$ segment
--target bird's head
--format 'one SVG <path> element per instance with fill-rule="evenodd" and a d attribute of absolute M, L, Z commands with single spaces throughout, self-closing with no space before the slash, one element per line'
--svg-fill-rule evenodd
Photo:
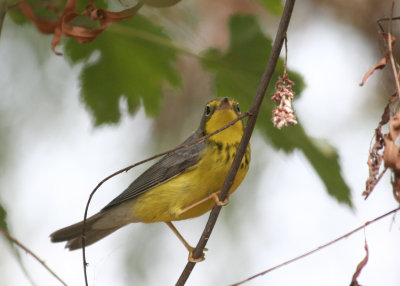
<path fill-rule="evenodd" d="M 241 114 L 238 102 L 232 98 L 225 97 L 223 98 L 218 98 L 214 99 L 207 103 L 204 111 L 200 128 L 202 129 L 204 135 L 209 134 L 223 127 L 234 120 Z M 243 120 L 239 120 L 233 125 L 229 127 L 221 132 L 216 134 L 209 138 L 210 139 L 219 142 L 225 142 L 233 143 L 240 142 L 243 134 L 244 127 Z"/>

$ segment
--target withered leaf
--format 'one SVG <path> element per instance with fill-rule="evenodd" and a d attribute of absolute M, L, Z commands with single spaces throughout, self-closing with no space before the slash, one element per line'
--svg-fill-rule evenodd
<path fill-rule="evenodd" d="M 396 200 L 396 201 L 400 203 L 400 174 L 398 173 L 394 173 L 394 176 L 392 180 L 393 194 Z"/>
<path fill-rule="evenodd" d="M 389 54 L 387 53 L 385 53 L 385 56 L 374 66 L 365 74 L 361 83 L 360 82 L 360 86 L 363 86 L 367 80 L 373 73 L 375 70 L 384 68 L 386 66 L 388 59 Z"/>
<path fill-rule="evenodd" d="M 385 149 L 383 154 L 383 158 L 385 162 L 385 166 L 391 169 L 395 173 L 400 172 L 400 147 L 396 143 L 397 138 L 400 134 L 400 118 L 399 114 L 395 114 L 390 121 L 389 126 L 389 133 L 384 135 Z"/>
<path fill-rule="evenodd" d="M 368 79 L 373 73 L 375 70 L 379 69 L 383 69 L 386 65 L 389 60 L 390 56 L 390 51 L 389 53 L 388 45 L 386 45 L 386 48 L 384 57 L 364 75 L 362 82 L 361 81 L 360 86 L 363 86 Z M 381 34 L 387 44 L 389 36 L 388 33 L 381 33 Z M 391 39 L 391 45 L 393 46 L 395 42 L 395 38 L 392 34 Z"/>
<path fill-rule="evenodd" d="M 369 252 L 368 247 L 366 239 L 365 242 L 364 248 L 366 252 L 366 254 L 362 261 L 358 264 L 355 272 L 353 275 L 352 280 L 350 286 L 360 286 L 360 285 L 357 280 L 362 270 L 366 265 L 368 261 L 369 256 Z"/>
<path fill-rule="evenodd" d="M 71 21 L 80 15 L 77 11 L 77 0 L 67 0 L 65 7 L 58 19 L 58 21 L 53 21 L 43 20 L 35 16 L 35 15 L 31 7 L 23 0 L 18 3 L 20 8 L 27 18 L 35 24 L 39 31 L 46 34 L 54 34 L 52 42 L 52 49 L 55 53 L 55 49 L 61 40 L 62 35 L 76 39 L 80 43 L 87 43 L 92 41 L 108 27 L 112 23 L 121 21 L 132 17 L 137 14 L 138 10 L 142 7 L 143 3 L 141 2 L 131 8 L 118 12 L 112 12 L 104 9 L 98 8 L 92 3 L 86 6 L 83 15 L 85 15 L 89 18 L 95 21 L 99 21 L 100 25 L 99 29 L 91 29 L 75 25 L 71 25 Z M 61 54 L 56 52 L 59 56 Z"/>

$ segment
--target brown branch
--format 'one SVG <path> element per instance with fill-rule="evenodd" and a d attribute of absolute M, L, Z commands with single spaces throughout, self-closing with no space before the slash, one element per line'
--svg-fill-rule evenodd
<path fill-rule="evenodd" d="M 86 258 L 85 245 L 86 235 L 85 237 L 86 229 L 86 223 L 88 211 L 89 206 L 93 196 L 100 187 L 100 186 L 113 177 L 124 172 L 126 172 L 135 167 L 170 153 L 172 153 L 198 143 L 202 142 L 208 138 L 224 130 L 233 125 L 238 121 L 252 114 L 248 111 L 239 116 L 235 119 L 226 125 L 215 131 L 209 134 L 188 143 L 158 154 L 136 163 L 120 170 L 108 176 L 101 181 L 93 190 L 90 195 L 86 205 L 85 210 L 83 222 L 82 235 L 81 234 L 82 242 L 82 251 L 84 271 L 85 284 L 88 285 L 88 282 L 86 269 L 87 263 Z"/>
<path fill-rule="evenodd" d="M 21 243 L 15 238 L 8 233 L 7 231 L 0 227 L 0 232 L 12 242 L 29 254 L 35 259 L 51 274 L 61 283 L 66 286 L 67 285 L 51 268 L 47 266 L 45 262 L 41 259 L 34 253 L 29 249 Z"/>
<path fill-rule="evenodd" d="M 301 255 L 277 265 L 257 274 L 250 277 L 246 279 L 231 285 L 232 286 L 242 285 L 243 284 L 253 279 L 268 273 L 272 271 L 292 263 L 303 258 L 312 254 L 337 242 L 344 239 L 365 228 L 369 225 L 378 221 L 384 218 L 385 217 L 395 213 L 400 210 L 400 206 L 399 208 L 394 209 L 382 215 L 364 223 L 364 224 L 349 232 L 333 240 L 314 249 Z"/>
<path fill-rule="evenodd" d="M 224 201 L 227 196 L 228 192 L 232 185 L 247 147 L 251 136 L 255 126 L 260 107 L 265 95 L 268 86 L 275 69 L 282 47 L 294 6 L 295 0 L 287 0 L 285 6 L 274 42 L 270 56 L 257 91 L 252 106 L 249 111 L 251 112 L 242 139 L 240 143 L 233 162 L 220 193 L 219 200 Z M 195 259 L 200 257 L 207 243 L 220 212 L 222 206 L 215 205 L 212 210 L 201 237 L 193 253 L 193 258 Z M 188 262 L 177 282 L 176 285 L 181 286 L 185 284 L 195 265 L 195 262 Z"/>

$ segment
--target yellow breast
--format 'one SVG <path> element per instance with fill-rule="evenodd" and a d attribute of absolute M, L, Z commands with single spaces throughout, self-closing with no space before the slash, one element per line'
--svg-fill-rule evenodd
<path fill-rule="evenodd" d="M 146 222 L 175 221 L 199 216 L 210 210 L 215 205 L 212 199 L 200 204 L 181 214 L 182 209 L 195 203 L 215 192 L 220 191 L 224 182 L 236 153 L 237 145 L 222 145 L 209 142 L 199 163 L 190 169 L 166 182 L 148 191 L 138 198 L 133 210 L 133 214 L 137 221 Z M 238 187 L 243 180 L 249 168 L 250 156 L 250 147 L 249 146 L 230 190 L 230 194 Z"/>
<path fill-rule="evenodd" d="M 197 177 L 199 183 L 198 187 L 193 189 L 193 195 L 185 194 L 182 198 L 181 202 L 176 206 L 178 210 L 186 206 L 188 201 L 190 205 L 215 192 L 220 191 L 230 168 L 237 150 L 238 144 L 232 145 L 219 145 L 211 144 L 214 145 L 209 147 L 204 155 L 204 158 L 198 166 Z M 250 147 L 248 147 L 245 155 L 242 160 L 241 164 L 229 193 L 234 192 L 241 183 L 245 177 L 249 168 L 250 156 Z M 214 200 L 211 199 L 199 205 L 180 215 L 177 219 L 185 219 L 199 216 L 210 210 L 215 204 Z"/>

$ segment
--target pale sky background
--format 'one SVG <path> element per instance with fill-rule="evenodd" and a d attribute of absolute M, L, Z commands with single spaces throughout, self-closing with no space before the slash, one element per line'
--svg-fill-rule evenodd
<path fill-rule="evenodd" d="M 374 193 L 365 201 L 361 196 L 368 173 L 366 162 L 370 141 L 381 114 L 373 91 L 380 87 L 379 72 L 362 88 L 358 85 L 366 71 L 380 59 L 358 32 L 339 22 L 327 10 L 318 10 L 312 19 L 306 20 L 305 10 L 297 5 L 289 34 L 289 68 L 296 70 L 303 76 L 307 86 L 294 108 L 308 135 L 325 139 L 339 150 L 343 175 L 352 190 L 354 210 L 339 204 L 327 195 L 323 185 L 301 152 L 287 155 L 268 146 L 256 135 L 252 137 L 253 157 L 249 175 L 222 213 L 207 247 L 206 261 L 196 265 L 187 285 L 225 285 L 239 281 L 323 244 L 396 207 L 391 190 L 389 174 L 385 175 Z M 50 244 L 49 233 L 82 219 L 85 205 L 90 192 L 100 180 L 115 171 L 152 155 L 151 136 L 152 119 L 146 118 L 142 109 L 134 117 L 124 116 L 119 125 L 93 128 L 90 116 L 79 99 L 78 77 L 80 66 L 71 68 L 62 57 L 52 55 L 47 44 L 49 39 L 39 34 L 31 27 L 17 27 L 7 18 L 0 40 L 0 87 L 0 128 L 6 129 L 7 163 L 0 171 L 0 198 L 8 212 L 8 219 L 13 235 L 43 259 L 69 285 L 83 285 L 81 251 L 69 252 L 60 244 Z M 164 224 L 135 224 L 124 228 L 87 249 L 89 285 L 173 285 L 186 265 L 187 252 Z M 360 232 L 313 255 L 244 284 L 278 286 L 285 285 L 326 286 L 349 285 L 357 265 L 364 257 L 364 232 Z M 359 279 L 360 284 L 371 286 L 395 286 L 400 284 L 400 235 L 398 219 L 392 216 L 368 227 L 366 233 L 370 254 L 369 260 Z M 13 256 L 5 240 L 0 238 L 0 286 L 30 285 Z M 143 167 L 111 180 L 96 195 L 90 208 L 90 213 L 97 211 L 124 189 L 140 172 Z M 44 268 L 29 256 L 21 252 L 24 264 L 37 285 L 60 285 Z M 209 215 L 200 218 L 177 223 L 177 227 L 192 244 L 196 244 Z M 31 41 L 38 42 L 44 56 L 38 59 L 30 46 Z M 147 274 L 129 276 L 136 269 Z M 128 248 L 131 259 L 124 257 Z"/>

